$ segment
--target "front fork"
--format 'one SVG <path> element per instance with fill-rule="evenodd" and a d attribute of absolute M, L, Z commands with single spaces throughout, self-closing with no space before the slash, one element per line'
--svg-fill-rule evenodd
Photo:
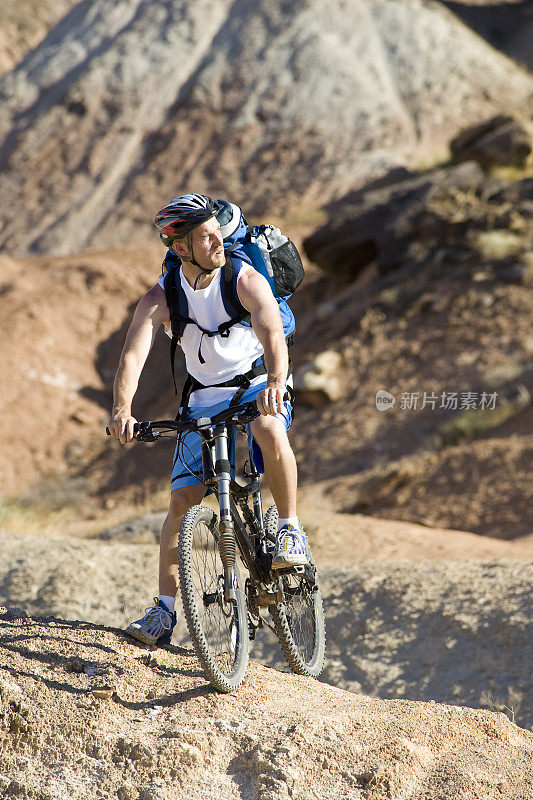
<path fill-rule="evenodd" d="M 235 574 L 236 552 L 236 544 L 230 504 L 230 487 L 231 475 L 228 448 L 228 433 L 225 425 L 216 425 L 214 430 L 215 448 L 215 470 L 218 494 L 220 513 L 218 546 L 224 572 L 224 599 L 225 603 L 236 602 L 236 578 Z"/>

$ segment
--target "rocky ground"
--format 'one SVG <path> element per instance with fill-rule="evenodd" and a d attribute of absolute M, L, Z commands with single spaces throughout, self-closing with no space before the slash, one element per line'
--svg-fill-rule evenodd
<path fill-rule="evenodd" d="M 0 615 L 0 646 L 4 663 L 0 679 L 0 784 L 4 797 L 55 800 L 116 797 L 131 800 L 170 800 L 186 798 L 268 800 L 415 798 L 527 800 L 532 790 L 532 734 L 514 725 L 504 714 L 447 704 L 375 699 L 251 664 L 247 680 L 237 694 L 219 696 L 206 685 L 191 650 L 174 646 L 152 653 L 128 641 L 120 631 L 86 623 L 71 623 L 58 618 L 31 619 L 17 610 L 3 609 Z"/>
<path fill-rule="evenodd" d="M 530 590 L 533 541 L 505 542 L 456 531 L 433 530 L 411 524 L 374 520 L 358 515 L 328 513 L 323 500 L 319 513 L 304 495 L 301 512 L 320 567 L 328 632 L 328 653 L 323 679 L 338 687 L 377 696 L 439 701 L 501 709 L 523 726 L 533 725 L 532 679 L 524 668 L 531 655 L 531 611 Z M 33 616 L 43 614 L 123 627 L 139 616 L 157 590 L 157 546 L 153 542 L 161 521 L 153 513 L 113 528 L 91 540 L 60 536 L 4 533 L 0 570 L 0 602 L 20 606 Z M 275 639 L 266 628 L 255 641 L 252 656 L 262 663 L 285 670 L 284 659 Z M 187 646 L 188 634 L 182 618 L 173 637 L 176 644 Z"/>
<path fill-rule="evenodd" d="M 320 569 L 327 628 L 327 658 L 319 683 L 289 675 L 278 644 L 266 627 L 253 644 L 247 681 L 235 696 L 220 696 L 210 689 L 193 654 L 181 613 L 171 647 L 155 650 L 131 643 L 119 629 L 140 614 L 156 590 L 157 532 L 163 514 L 151 513 L 105 529 L 91 539 L 55 534 L 1 531 L 0 602 L 10 609 L 0 611 L 0 785 L 6 798 L 57 800 L 116 797 L 137 800 L 200 798 L 271 800 L 322 798 L 441 800 L 528 800 L 533 788 L 531 764 L 533 708 L 531 678 L 525 666 L 531 661 L 531 620 L 532 536 L 509 542 L 461 532 L 334 512 L 326 490 L 315 487 L 301 490 L 301 510 Z"/>

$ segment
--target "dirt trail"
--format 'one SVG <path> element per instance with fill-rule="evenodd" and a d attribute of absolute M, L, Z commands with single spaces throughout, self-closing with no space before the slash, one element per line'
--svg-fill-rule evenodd
<path fill-rule="evenodd" d="M 299 488 L 299 513 L 315 544 L 314 549 L 321 564 L 344 564 L 367 559 L 403 559 L 417 562 L 423 560 L 439 561 L 444 560 L 515 559 L 533 559 L 533 532 L 511 541 L 507 541 L 463 531 L 401 521 L 378 518 L 361 514 L 339 513 L 335 511 L 335 505 L 328 496 L 335 481 L 325 481 Z"/>
<path fill-rule="evenodd" d="M 124 800 L 179 800 L 186 798 L 268 800 L 416 798 L 526 800 L 531 796 L 533 735 L 512 724 L 504 715 L 432 703 L 377 700 L 252 664 L 246 683 L 236 695 L 218 695 L 206 685 L 190 650 L 175 647 L 151 653 L 128 642 L 120 632 L 87 624 L 74 624 L 57 619 L 40 620 L 22 619 L 4 609 L 0 619 L 0 636 L 4 665 L 0 678 L 0 787 L 5 797 L 47 800 L 69 800 L 118 797 Z"/>
<path fill-rule="evenodd" d="M 524 727 L 533 725 L 533 695 L 530 677 L 524 666 L 533 659 L 531 629 L 531 588 L 533 559 L 530 547 L 460 532 L 433 530 L 413 525 L 365 518 L 360 515 L 329 515 L 322 519 L 318 513 L 307 526 L 320 571 L 328 635 L 327 657 L 322 679 L 341 688 L 378 696 L 459 703 L 502 710 Z M 158 545 L 52 536 L 4 532 L 0 568 L 0 604 L 20 606 L 30 615 L 52 615 L 66 619 L 123 627 L 140 616 L 157 592 Z M 282 671 L 287 668 L 275 636 L 265 627 L 254 641 L 251 658 Z M 172 642 L 189 647 L 189 638 L 178 600 L 178 623 Z M 145 541 L 142 522 L 138 520 L 137 535 Z M 153 514 L 146 518 L 153 524 Z"/>

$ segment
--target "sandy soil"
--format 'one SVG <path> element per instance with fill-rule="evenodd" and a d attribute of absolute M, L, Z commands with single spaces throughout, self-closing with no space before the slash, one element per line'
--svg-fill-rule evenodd
<path fill-rule="evenodd" d="M 533 560 L 531 542 L 507 542 L 456 531 L 434 530 L 421 526 L 346 514 L 329 515 L 309 517 L 307 528 L 320 571 L 328 633 L 328 648 L 323 680 L 345 689 L 380 696 L 459 703 L 502 710 L 524 727 L 533 725 L 533 689 L 527 669 L 531 644 L 531 571 Z M 0 569 L 0 603 L 19 606 L 32 615 L 50 614 L 61 618 L 122 627 L 140 616 L 157 590 L 157 544 L 150 544 L 162 516 L 151 515 L 131 519 L 129 526 L 110 527 L 108 540 L 4 532 Z M 277 641 L 266 627 L 255 640 L 252 658 L 279 669 L 287 669 Z M 180 612 L 173 642 L 188 647 L 188 633 Z"/>
<path fill-rule="evenodd" d="M 55 619 L 36 621 L 5 610 L 0 619 L 0 642 L 5 666 L 0 677 L 0 783 L 5 797 L 56 800 L 117 797 L 126 800 L 177 800 L 182 798 L 268 800 L 423 798 L 527 800 L 531 793 L 533 736 L 510 722 L 503 714 L 448 705 L 397 700 L 377 700 L 252 664 L 246 683 L 236 695 L 218 695 L 207 687 L 190 650 L 174 647 L 151 654 L 127 641 L 120 632 L 88 624 L 75 624 Z"/>

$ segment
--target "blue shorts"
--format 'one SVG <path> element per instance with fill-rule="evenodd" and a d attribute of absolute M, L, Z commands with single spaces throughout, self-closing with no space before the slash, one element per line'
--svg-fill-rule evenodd
<path fill-rule="evenodd" d="M 171 492 L 184 487 L 202 484 L 202 462 L 201 451 L 202 437 L 197 432 L 189 432 L 182 435 L 174 452 L 171 487 Z M 259 473 L 264 473 L 264 464 L 261 450 L 251 434 L 249 425 L 247 425 L 248 439 L 251 443 L 254 463 Z M 285 400 L 283 411 L 274 416 L 282 421 L 287 432 L 289 430 L 292 420 L 292 400 Z M 229 456 L 232 477 L 235 477 L 235 431 L 232 431 L 229 444 Z M 263 388 L 265 384 L 253 386 L 242 396 L 241 403 L 253 401 Z M 189 416 L 199 417 L 205 416 L 206 408 L 194 408 L 189 411 Z M 210 408 L 220 411 L 229 406 L 230 400 Z M 206 494 L 210 494 L 213 490 L 206 488 Z"/>

